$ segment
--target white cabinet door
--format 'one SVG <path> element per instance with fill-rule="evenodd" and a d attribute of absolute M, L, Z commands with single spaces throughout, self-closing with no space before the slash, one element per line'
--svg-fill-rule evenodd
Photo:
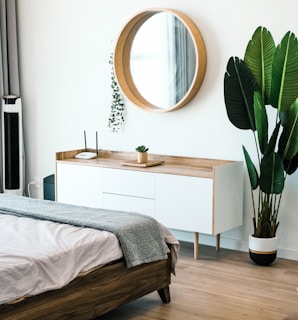
<path fill-rule="evenodd" d="M 101 174 L 102 168 L 82 165 L 69 164 L 61 163 L 57 163 L 56 173 L 57 175 L 57 185 L 56 187 L 57 201 L 72 204 L 93 207 L 99 208 L 102 207 L 102 181 Z"/>
<path fill-rule="evenodd" d="M 156 218 L 162 223 L 169 228 L 212 234 L 213 226 L 212 202 L 213 202 L 212 190 L 213 180 L 204 178 L 181 176 L 162 174 L 156 174 Z"/>

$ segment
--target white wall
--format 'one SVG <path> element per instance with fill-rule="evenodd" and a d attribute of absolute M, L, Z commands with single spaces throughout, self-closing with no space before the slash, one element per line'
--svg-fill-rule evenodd
<path fill-rule="evenodd" d="M 252 148 L 251 134 L 238 130 L 231 125 L 227 118 L 223 98 L 223 79 L 227 61 L 230 56 L 243 56 L 247 43 L 257 26 L 262 25 L 268 27 L 278 43 L 289 29 L 298 35 L 297 0 L 253 0 L 249 1 L 227 0 L 182 0 L 129 0 L 125 1 L 115 0 L 104 1 L 93 0 L 17 0 L 18 16 L 21 81 L 21 89 L 23 104 L 26 156 L 27 183 L 35 177 L 44 177 L 55 172 L 55 152 L 83 147 L 83 130 L 87 131 L 90 147 L 95 146 L 95 131 L 99 131 L 100 147 L 105 149 L 131 151 L 139 144 L 149 145 L 151 153 L 243 160 L 241 144 Z M 140 110 L 127 102 L 126 124 L 119 133 L 112 133 L 107 126 L 111 100 L 109 55 L 113 50 L 116 38 L 123 25 L 137 12 L 150 7 L 166 7 L 180 10 L 189 16 L 198 26 L 205 40 L 208 57 L 208 65 L 205 80 L 200 91 L 192 102 L 183 109 L 171 113 L 155 114 Z M 298 172 L 288 179 L 280 216 L 281 224 L 279 229 L 280 241 L 279 256 L 298 260 L 298 217 L 297 210 Z M 245 223 L 243 227 L 226 233 L 222 235 L 222 245 L 231 248 L 247 250 L 247 237 L 252 230 L 250 197 L 247 191 L 244 206 Z M 42 198 L 42 189 L 36 190 L 32 189 L 33 196 Z M 202 242 L 213 243 L 214 239 L 203 237 Z M 179 237 L 193 239 L 189 234 L 179 234 Z"/>

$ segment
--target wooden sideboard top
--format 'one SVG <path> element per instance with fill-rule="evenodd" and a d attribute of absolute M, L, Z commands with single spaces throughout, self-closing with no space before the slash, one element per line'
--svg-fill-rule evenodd
<path fill-rule="evenodd" d="M 144 167 L 135 167 L 123 165 L 124 162 L 136 160 L 136 152 L 124 152 L 118 151 L 100 150 L 98 157 L 88 160 L 77 159 L 73 157 L 78 153 L 86 150 L 72 150 L 70 151 L 56 152 L 56 161 L 90 166 L 98 166 L 108 168 L 127 170 L 143 171 L 157 173 L 200 177 L 213 179 L 215 167 L 231 164 L 239 161 L 224 160 L 200 158 L 152 154 L 148 153 L 148 159 L 156 161 L 165 161 L 161 164 L 156 166 Z M 96 150 L 88 150 L 93 152 Z"/>

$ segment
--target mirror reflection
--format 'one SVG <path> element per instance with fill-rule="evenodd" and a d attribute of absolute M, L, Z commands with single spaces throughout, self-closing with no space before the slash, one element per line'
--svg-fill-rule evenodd
<path fill-rule="evenodd" d="M 144 98 L 152 104 L 164 109 L 168 109 L 177 104 L 186 95 L 194 80 L 196 65 L 196 52 L 193 40 L 187 28 L 181 20 L 171 13 L 165 12 L 161 12 L 152 16 L 141 25 L 133 40 L 130 55 L 130 71 L 135 85 L 137 89 Z"/>

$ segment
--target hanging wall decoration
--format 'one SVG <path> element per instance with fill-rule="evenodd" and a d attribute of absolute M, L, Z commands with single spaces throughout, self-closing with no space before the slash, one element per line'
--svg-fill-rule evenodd
<path fill-rule="evenodd" d="M 111 54 L 109 62 L 112 66 L 111 71 L 111 80 L 112 96 L 111 111 L 108 122 L 108 127 L 110 127 L 112 131 L 113 132 L 118 132 L 123 124 L 125 120 L 124 116 L 125 110 L 125 106 L 119 87 L 115 77 L 114 69 L 113 64 L 113 54 Z"/>

